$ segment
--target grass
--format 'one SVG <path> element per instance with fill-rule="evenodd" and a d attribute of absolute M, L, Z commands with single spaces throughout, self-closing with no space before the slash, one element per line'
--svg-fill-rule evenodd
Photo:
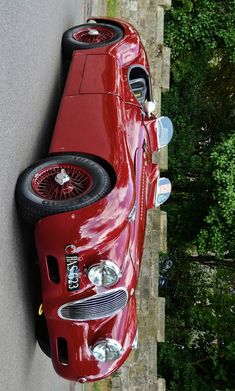
<path fill-rule="evenodd" d="M 111 382 L 110 378 L 106 379 L 105 379 L 101 381 L 93 383 L 92 391 L 111 391 Z"/>
<path fill-rule="evenodd" d="M 114 17 L 116 16 L 117 0 L 107 0 L 107 16 L 110 17 Z M 98 389 L 97 391 L 99 391 Z"/>
<path fill-rule="evenodd" d="M 94 383 L 93 387 L 93 391 L 102 391 L 100 387 L 100 384 L 98 383 Z"/>

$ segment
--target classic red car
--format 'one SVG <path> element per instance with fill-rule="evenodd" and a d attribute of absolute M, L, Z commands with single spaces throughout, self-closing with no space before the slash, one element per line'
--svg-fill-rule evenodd
<path fill-rule="evenodd" d="M 138 33 L 129 23 L 113 19 L 95 18 L 86 24 L 69 29 L 63 36 L 63 55 L 71 62 L 49 152 L 49 156 L 26 169 L 19 177 L 16 189 L 16 200 L 25 220 L 35 225 L 35 238 L 42 283 L 42 305 L 40 309 L 38 338 L 42 348 L 51 358 L 56 372 L 65 378 L 81 382 L 99 380 L 115 371 L 125 361 L 136 342 L 137 329 L 135 292 L 143 250 L 147 209 L 158 206 L 168 198 L 171 188 L 169 179 L 159 177 L 159 168 L 156 162 L 156 153 L 171 140 L 173 131 L 172 124 L 167 117 L 156 118 L 153 114 L 154 107 L 148 61 Z"/>

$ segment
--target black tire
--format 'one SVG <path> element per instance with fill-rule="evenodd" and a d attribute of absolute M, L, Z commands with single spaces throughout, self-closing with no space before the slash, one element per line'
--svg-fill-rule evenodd
<path fill-rule="evenodd" d="M 122 39 L 123 35 L 123 31 L 118 27 L 110 24 L 94 23 L 82 24 L 84 25 L 75 26 L 66 31 L 63 35 L 62 42 L 63 54 L 65 58 L 71 59 L 74 50 L 89 49 L 96 48 L 113 44 L 118 41 Z M 89 29 L 102 29 L 103 28 L 112 33 L 112 37 L 103 40 L 102 42 L 96 42 L 91 43 L 79 41 L 74 38 L 74 34 L 78 33 L 86 28 Z"/>
<path fill-rule="evenodd" d="M 51 353 L 50 340 L 48 331 L 47 324 L 44 314 L 40 315 L 42 316 L 37 315 L 36 326 L 36 338 L 40 347 L 42 351 L 47 357 L 51 358 Z M 67 364 L 68 360 L 66 352 L 62 353 L 62 350 L 60 353 L 60 361 L 65 364 Z"/>
<path fill-rule="evenodd" d="M 34 272 L 35 304 L 34 302 L 35 309 L 34 307 L 35 315 L 35 335 L 38 343 L 40 347 L 44 354 L 51 358 L 50 347 L 50 342 L 47 324 L 44 313 L 44 311 L 40 316 L 38 312 L 39 308 L 39 307 L 42 303 L 41 290 L 41 278 L 39 266 L 40 265 L 36 264 L 34 266 Z"/>
<path fill-rule="evenodd" d="M 36 338 L 40 347 L 44 354 L 51 358 L 50 345 L 50 343 L 48 331 L 46 321 L 44 314 L 43 313 L 40 317 L 37 313 L 36 326 Z"/>
<path fill-rule="evenodd" d="M 39 220 L 44 217 L 55 214 L 80 209 L 96 202 L 111 191 L 111 181 L 109 175 L 101 165 L 90 159 L 81 156 L 67 155 L 61 155 L 47 158 L 42 160 L 31 166 L 21 173 L 17 182 L 16 189 L 16 200 L 23 217 L 27 222 L 34 224 Z M 56 165 L 62 165 L 66 164 L 74 166 L 86 171 L 91 179 L 91 184 L 87 191 L 83 194 L 62 200 L 50 199 L 40 196 L 42 195 L 35 192 L 32 182 L 37 174 L 43 170 L 49 170 L 51 166 L 56 167 Z"/>

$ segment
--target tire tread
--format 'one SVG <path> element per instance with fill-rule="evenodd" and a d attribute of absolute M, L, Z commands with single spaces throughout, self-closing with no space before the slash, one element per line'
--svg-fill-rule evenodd
<path fill-rule="evenodd" d="M 16 187 L 16 200 L 24 220 L 31 224 L 35 224 L 39 220 L 50 215 L 67 212 L 83 208 L 96 202 L 111 191 L 111 181 L 109 175 L 101 165 L 94 161 L 78 155 L 64 155 L 60 156 L 56 156 L 45 159 L 42 160 L 23 171 L 18 180 Z M 36 202 L 30 196 L 30 192 L 27 193 L 24 189 L 25 182 L 30 180 L 30 174 L 32 177 L 32 172 L 37 172 L 36 169 L 46 162 L 50 163 L 56 160 L 60 163 L 62 158 L 65 161 L 70 161 L 89 166 L 97 176 L 97 189 L 99 189 L 95 194 L 93 191 L 92 197 L 88 194 L 81 198 L 83 200 L 76 199 L 61 201 L 45 200 L 39 197 L 41 202 Z M 45 205 L 45 201 L 48 203 Z M 33 193 L 32 188 L 31 193 Z"/>

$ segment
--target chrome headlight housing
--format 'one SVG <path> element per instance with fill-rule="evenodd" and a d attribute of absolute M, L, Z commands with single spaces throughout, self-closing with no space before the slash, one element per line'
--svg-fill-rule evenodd
<path fill-rule="evenodd" d="M 88 277 L 89 279 L 94 285 L 99 286 L 104 286 L 102 287 L 110 286 L 116 284 L 121 276 L 120 270 L 117 265 L 115 265 L 112 261 L 106 260 L 104 260 L 99 263 L 92 266 L 88 269 Z"/>
<path fill-rule="evenodd" d="M 113 339 L 107 338 L 103 340 L 96 343 L 91 349 L 93 355 L 96 360 L 103 362 L 114 361 L 119 358 L 122 354 L 123 353 L 123 349 L 120 343 Z"/>

